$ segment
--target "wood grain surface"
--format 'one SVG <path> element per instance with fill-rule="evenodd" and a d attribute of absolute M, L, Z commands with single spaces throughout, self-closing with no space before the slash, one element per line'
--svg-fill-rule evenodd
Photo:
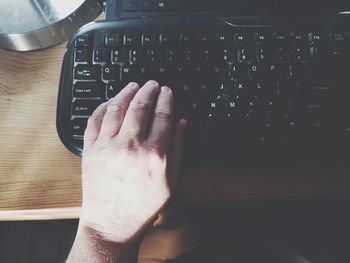
<path fill-rule="evenodd" d="M 56 104 L 61 65 L 66 43 L 42 51 L 19 53 L 0 50 L 0 220 L 27 219 L 33 218 L 37 219 L 78 217 L 81 200 L 80 159 L 68 151 L 59 140 L 56 130 Z M 254 200 L 326 195 L 350 194 L 350 169 L 342 167 L 323 168 L 259 170 L 260 169 L 232 169 L 199 167 L 189 170 L 185 170 L 182 175 L 182 179 L 174 201 L 181 206 L 190 206 L 209 203 L 238 201 L 250 199 Z M 58 207 L 57 211 L 51 210 Z"/>
<path fill-rule="evenodd" d="M 56 130 L 56 104 L 61 64 L 66 43 L 41 51 L 22 53 L 11 52 L 0 50 L 0 175 L 0 210 L 51 208 L 78 206 L 81 200 L 80 179 L 80 159 L 67 151 L 58 138 Z"/>

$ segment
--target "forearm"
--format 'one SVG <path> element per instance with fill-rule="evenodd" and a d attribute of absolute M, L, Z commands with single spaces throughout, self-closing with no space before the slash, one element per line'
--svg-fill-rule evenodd
<path fill-rule="evenodd" d="M 138 258 L 138 252 L 140 241 L 139 239 L 133 241 L 126 244 L 120 244 L 105 240 L 99 236 L 96 232 L 86 227 L 81 227 L 78 232 L 71 251 L 68 258 L 66 262 L 69 263 L 88 263 L 92 262 L 107 263 L 136 263 Z"/>

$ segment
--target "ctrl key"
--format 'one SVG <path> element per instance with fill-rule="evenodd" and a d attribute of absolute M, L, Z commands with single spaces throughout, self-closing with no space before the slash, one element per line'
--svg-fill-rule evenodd
<path fill-rule="evenodd" d="M 75 139 L 82 139 L 84 135 L 85 130 L 87 125 L 87 122 L 88 118 L 75 118 L 71 120 L 71 127 L 70 125 L 72 137 Z"/>

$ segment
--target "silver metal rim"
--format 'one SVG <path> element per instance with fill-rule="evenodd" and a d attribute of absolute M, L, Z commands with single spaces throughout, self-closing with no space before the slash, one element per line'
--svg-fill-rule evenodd
<path fill-rule="evenodd" d="M 101 12 L 103 7 L 100 1 L 96 0 L 86 0 L 77 10 L 64 19 L 63 19 L 52 25 L 36 31 L 26 33 L 14 34 L 0 34 L 0 48 L 16 51 L 31 51 L 46 48 L 68 40 L 78 28 L 96 18 Z"/>

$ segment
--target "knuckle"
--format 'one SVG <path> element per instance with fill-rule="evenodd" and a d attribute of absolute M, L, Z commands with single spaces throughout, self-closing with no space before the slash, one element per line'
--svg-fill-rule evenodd
<path fill-rule="evenodd" d="M 142 112 L 149 111 L 151 109 L 151 105 L 147 102 L 139 100 L 137 101 L 133 101 L 130 106 L 132 109 L 133 110 L 137 112 Z"/>
<path fill-rule="evenodd" d="M 101 104 L 93 111 L 93 112 L 91 116 L 89 117 L 88 121 L 97 121 L 95 120 L 99 119 L 99 117 L 103 111 L 104 107 L 108 104 L 106 102 Z"/>
<path fill-rule="evenodd" d="M 109 112 L 119 112 L 123 111 L 125 107 L 124 106 L 120 101 L 116 100 L 115 100 L 109 104 L 107 110 Z"/>
<path fill-rule="evenodd" d="M 159 110 L 155 110 L 155 118 L 162 120 L 169 121 L 173 120 L 172 119 L 172 113 L 170 111 L 162 109 L 157 109 Z"/>
<path fill-rule="evenodd" d="M 89 123 L 93 123 L 97 121 L 98 121 L 99 117 L 99 116 L 95 111 L 88 119 L 88 125 Z"/>
<path fill-rule="evenodd" d="M 127 139 L 122 143 L 121 144 L 122 149 L 127 153 L 132 153 L 136 152 L 139 147 L 139 143 L 136 139 L 130 138 Z"/>

